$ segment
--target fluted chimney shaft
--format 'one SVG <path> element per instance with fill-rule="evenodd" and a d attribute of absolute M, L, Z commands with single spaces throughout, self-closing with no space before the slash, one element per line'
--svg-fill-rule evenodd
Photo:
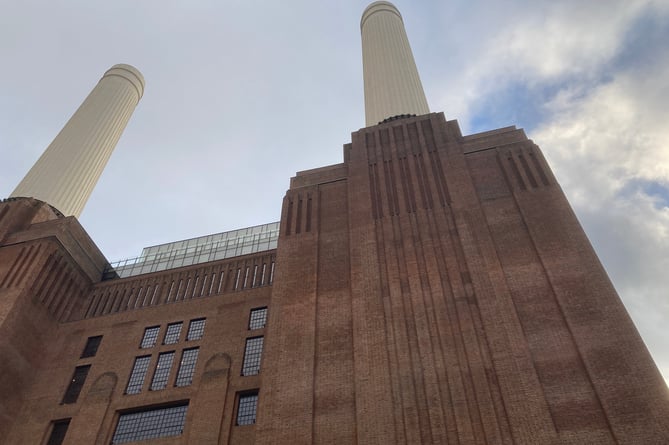
<path fill-rule="evenodd" d="M 142 74 L 130 65 L 120 64 L 114 66 L 105 73 L 99 82 L 12 193 L 11 197 L 33 197 L 49 203 L 67 216 L 73 215 L 79 217 L 117 143 L 144 91 L 144 80 Z"/>
<path fill-rule="evenodd" d="M 395 6 L 385 1 L 378 1 L 369 5 L 363 13 L 361 21 L 366 126 L 375 125 L 387 118 L 405 114 L 423 115 L 430 112 L 404 27 L 402 17 Z"/>

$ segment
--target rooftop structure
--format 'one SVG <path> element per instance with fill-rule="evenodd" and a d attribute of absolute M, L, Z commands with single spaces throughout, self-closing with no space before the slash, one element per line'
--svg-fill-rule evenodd
<path fill-rule="evenodd" d="M 105 272 L 104 279 L 123 278 L 148 273 L 219 260 L 276 249 L 279 236 L 279 222 L 265 224 L 158 245 L 144 248 L 140 256 L 113 262 Z"/>

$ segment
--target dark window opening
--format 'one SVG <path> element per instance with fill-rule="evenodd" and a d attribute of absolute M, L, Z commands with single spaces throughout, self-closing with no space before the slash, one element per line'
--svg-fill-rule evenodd
<path fill-rule="evenodd" d="M 61 445 L 63 442 L 69 426 L 71 419 L 63 419 L 52 423 L 53 426 L 48 440 L 46 445 Z"/>
<path fill-rule="evenodd" d="M 82 366 L 76 367 L 74 373 L 63 398 L 62 403 L 65 404 L 71 404 L 76 402 L 82 389 L 91 366 L 89 365 Z"/>
<path fill-rule="evenodd" d="M 102 339 L 102 336 L 95 336 L 88 338 L 85 346 L 80 358 L 94 357 L 96 354 Z"/>

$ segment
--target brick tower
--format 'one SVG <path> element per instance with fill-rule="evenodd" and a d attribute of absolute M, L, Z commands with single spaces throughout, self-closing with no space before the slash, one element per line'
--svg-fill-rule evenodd
<path fill-rule="evenodd" d="M 0 439 L 2 443 L 56 445 L 145 443 L 149 445 L 204 444 L 511 444 L 669 444 L 669 392 L 538 147 L 514 126 L 466 136 L 441 113 L 429 113 L 411 56 L 398 10 L 387 2 L 374 2 L 363 15 L 366 72 L 382 72 L 386 87 L 366 81 L 366 97 L 373 97 L 369 126 L 354 132 L 339 164 L 296 173 L 284 198 L 280 222 L 150 247 L 139 258 L 111 267 L 73 215 L 67 217 L 48 204 L 32 198 L 13 198 L 0 202 Z"/>
<path fill-rule="evenodd" d="M 398 9 L 381 0 L 368 6 L 361 19 L 367 127 L 353 134 L 341 164 L 296 174 L 284 200 L 265 363 L 273 372 L 265 377 L 260 402 L 258 443 L 562 444 L 669 443 L 669 396 L 665 384 L 538 147 L 514 126 L 463 137 L 456 121 L 447 121 L 441 112 L 430 115 Z"/>

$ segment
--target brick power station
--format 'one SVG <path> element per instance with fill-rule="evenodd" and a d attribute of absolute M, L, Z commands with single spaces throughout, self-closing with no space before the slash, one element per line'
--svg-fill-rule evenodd
<path fill-rule="evenodd" d="M 398 10 L 388 2 L 375 2 L 363 13 L 362 28 L 367 126 L 353 133 L 341 163 L 295 174 L 285 196 L 279 222 L 146 248 L 138 259 L 111 266 L 76 219 L 143 91 L 145 81 L 135 68 L 119 64 L 110 69 L 9 199 L 0 202 L 0 441 L 4 444 L 384 444 L 669 444 L 669 394 L 666 386 L 538 147 L 515 126 L 463 136 L 456 122 L 429 111 Z"/>

